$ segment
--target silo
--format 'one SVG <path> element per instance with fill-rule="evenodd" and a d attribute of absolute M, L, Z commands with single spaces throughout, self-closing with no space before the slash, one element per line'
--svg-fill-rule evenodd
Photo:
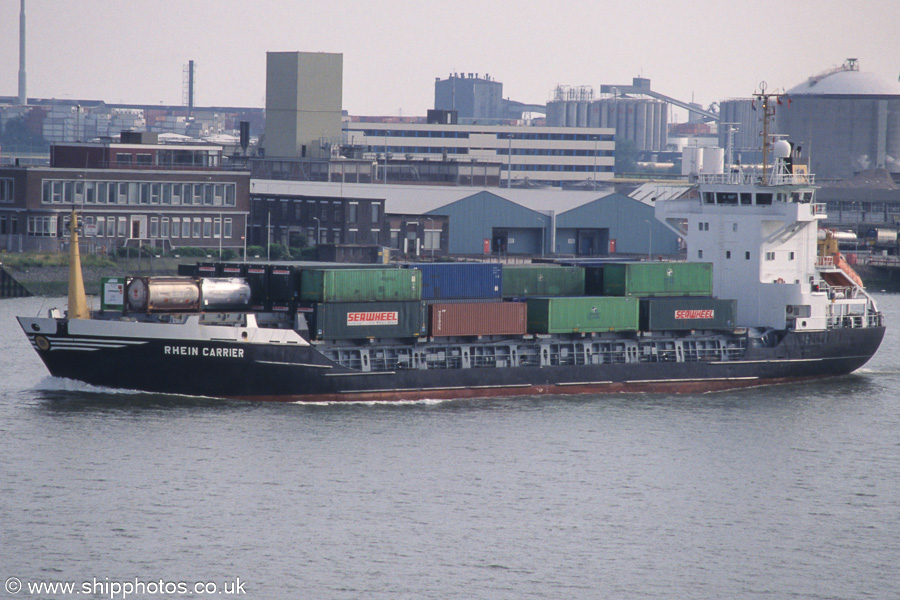
<path fill-rule="evenodd" d="M 730 99 L 720 102 L 720 123 L 733 123 L 735 128 L 733 143 L 733 149 L 736 153 L 742 150 L 761 150 L 761 139 L 760 134 L 762 127 L 760 120 L 761 112 L 753 109 L 754 103 L 750 98 L 744 99 Z M 719 145 L 727 149 L 727 128 L 722 125 L 719 129 Z"/>
<path fill-rule="evenodd" d="M 801 157 L 809 156 L 811 170 L 821 179 L 849 178 L 864 170 L 882 167 L 893 173 L 900 173 L 900 83 L 869 73 L 860 71 L 856 60 L 849 60 L 844 66 L 814 77 L 788 91 L 780 106 L 776 106 L 776 122 L 778 131 L 788 136 L 789 141 L 802 147 Z"/>
<path fill-rule="evenodd" d="M 724 149 L 720 147 L 703 147 L 701 151 L 702 158 L 700 162 L 700 172 L 706 174 L 720 174 L 724 172 Z"/>
<path fill-rule="evenodd" d="M 647 136 L 648 132 L 646 118 L 647 108 L 647 104 L 637 101 L 633 103 L 635 126 L 635 135 L 634 140 L 636 149 L 640 151 L 648 150 L 652 149 L 648 141 Z"/>
<path fill-rule="evenodd" d="M 699 173 L 702 167 L 702 156 L 701 149 L 696 146 L 687 146 L 683 148 L 682 157 L 682 175 L 689 175 Z"/>
<path fill-rule="evenodd" d="M 590 104 L 586 101 L 577 101 L 577 127 L 588 127 L 588 113 Z"/>
<path fill-rule="evenodd" d="M 565 127 L 575 127 L 577 123 L 577 102 L 573 101 L 566 101 L 565 106 Z"/>
<path fill-rule="evenodd" d="M 547 111 L 546 117 L 547 119 L 547 125 L 553 127 L 561 127 L 565 126 L 565 101 L 554 100 L 547 103 L 546 107 Z"/>

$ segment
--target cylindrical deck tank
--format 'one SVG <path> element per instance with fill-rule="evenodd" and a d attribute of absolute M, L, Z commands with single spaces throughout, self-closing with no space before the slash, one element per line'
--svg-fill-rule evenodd
<path fill-rule="evenodd" d="M 135 277 L 126 286 L 126 310 L 134 312 L 181 311 L 198 311 L 200 306 L 200 287 L 195 279 L 188 277 Z"/>
<path fill-rule="evenodd" d="M 871 228 L 866 235 L 866 244 L 870 247 L 893 247 L 898 245 L 898 232 L 894 230 L 879 228 Z"/>
<path fill-rule="evenodd" d="M 203 310 L 228 310 L 245 308 L 249 305 L 251 296 L 251 288 L 244 278 L 203 278 L 200 283 L 202 304 Z"/>

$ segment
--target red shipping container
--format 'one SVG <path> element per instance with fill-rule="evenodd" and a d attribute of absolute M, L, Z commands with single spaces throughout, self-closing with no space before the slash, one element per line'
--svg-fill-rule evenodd
<path fill-rule="evenodd" d="M 473 303 L 442 303 L 430 305 L 429 323 L 431 336 L 508 335 L 525 334 L 527 329 L 526 304 L 518 302 L 477 302 Z"/>

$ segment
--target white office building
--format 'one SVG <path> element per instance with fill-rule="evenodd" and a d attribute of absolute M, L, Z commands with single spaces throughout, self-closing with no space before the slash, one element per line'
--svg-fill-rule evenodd
<path fill-rule="evenodd" d="M 380 162 L 404 159 L 456 160 L 460 162 L 476 161 L 500 164 L 501 187 L 533 184 L 558 186 L 572 184 L 609 181 L 614 177 L 615 128 L 533 127 L 473 125 L 344 122 L 345 143 L 361 152 L 362 158 Z"/>

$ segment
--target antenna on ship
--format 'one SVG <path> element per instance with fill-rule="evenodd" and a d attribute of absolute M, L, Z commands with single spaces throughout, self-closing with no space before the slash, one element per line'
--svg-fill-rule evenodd
<path fill-rule="evenodd" d="M 760 91 L 754 94 L 755 99 L 760 103 L 763 112 L 762 116 L 763 124 L 762 138 L 763 154 L 763 170 L 762 175 L 763 181 L 767 181 L 769 146 L 769 120 L 775 113 L 775 104 L 782 104 L 780 99 L 783 94 L 772 93 L 766 94 L 767 83 L 763 80 L 759 85 Z"/>

